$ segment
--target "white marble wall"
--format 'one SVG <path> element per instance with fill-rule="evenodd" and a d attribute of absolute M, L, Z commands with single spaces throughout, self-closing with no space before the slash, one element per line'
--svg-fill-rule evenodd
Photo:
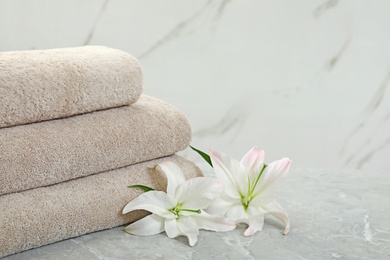
<path fill-rule="evenodd" d="M 296 167 L 347 168 L 390 170 L 390 0 L 219 0 L 167 0 L 163 1 L 139 0 L 0 0 L 0 51 L 77 46 L 89 44 L 110 46 L 128 51 L 140 59 L 145 73 L 145 92 L 174 104 L 186 113 L 193 127 L 193 145 L 205 150 L 212 148 L 223 150 L 237 157 L 242 156 L 251 146 L 256 145 L 266 150 L 268 161 L 285 156 L 292 158 Z M 194 158 L 194 154 L 187 151 L 184 155 Z"/>

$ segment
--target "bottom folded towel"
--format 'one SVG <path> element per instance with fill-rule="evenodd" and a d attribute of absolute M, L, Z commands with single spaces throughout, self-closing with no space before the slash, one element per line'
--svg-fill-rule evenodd
<path fill-rule="evenodd" d="M 146 215 L 146 211 L 135 211 L 125 215 L 121 213 L 124 206 L 144 191 L 138 189 L 128 189 L 127 185 L 141 184 L 149 186 L 162 191 L 166 188 L 166 179 L 164 174 L 160 171 L 153 169 L 154 165 L 168 160 L 178 164 L 188 178 L 201 176 L 201 171 L 192 163 L 178 156 L 171 156 L 145 162 L 118 169 L 97 174 L 50 186 L 0 196 L 0 257 L 81 235 L 91 232 L 110 228 L 134 221 Z"/>

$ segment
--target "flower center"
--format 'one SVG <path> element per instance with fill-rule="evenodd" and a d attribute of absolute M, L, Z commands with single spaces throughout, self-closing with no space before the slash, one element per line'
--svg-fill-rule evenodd
<path fill-rule="evenodd" d="M 249 176 L 248 177 L 248 182 L 247 193 L 245 194 L 240 193 L 241 200 L 241 204 L 243 205 L 245 211 L 247 211 L 248 207 L 249 207 L 250 203 L 257 194 L 254 194 L 254 191 L 259 181 L 259 180 L 263 173 L 265 169 L 268 165 L 266 164 L 264 164 L 260 172 L 254 181 L 252 182 Z"/>
<path fill-rule="evenodd" d="M 179 212 L 191 212 L 199 214 L 201 213 L 201 211 L 199 208 L 198 210 L 190 209 L 180 208 L 182 207 L 182 203 L 178 203 L 174 208 L 168 210 L 176 216 L 176 218 L 179 218 L 182 214 Z"/>

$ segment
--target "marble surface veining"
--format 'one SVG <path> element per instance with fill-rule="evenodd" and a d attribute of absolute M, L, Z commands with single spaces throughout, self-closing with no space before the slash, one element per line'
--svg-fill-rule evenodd
<path fill-rule="evenodd" d="M 139 237 L 126 234 L 121 227 L 67 240 L 4 258 L 4 260 L 43 259 L 227 259 L 390 259 L 390 192 L 389 188 L 390 150 L 390 19 L 388 13 L 390 2 L 385 0 L 315 0 L 311 1 L 269 0 L 170 0 L 162 1 L 140 0 L 129 1 L 125 0 L 0 0 L 0 51 L 56 48 L 87 45 L 104 45 L 125 50 L 137 57 L 143 66 L 145 78 L 145 93 L 170 102 L 186 113 L 193 128 L 193 145 L 203 150 L 211 148 L 220 150 L 239 158 L 254 144 L 265 150 L 268 162 L 288 155 L 293 161 L 294 167 L 279 195 L 279 201 L 287 210 L 291 218 L 292 228 L 288 236 L 281 235 L 282 225 L 272 217 L 267 218 L 263 231 L 251 237 L 243 237 L 243 226 L 227 233 L 201 232 L 196 247 L 189 247 L 185 238 L 170 239 L 164 234 L 147 237 Z M 182 155 L 199 163 L 202 159 L 186 149 Z M 357 169 L 361 170 L 303 170 L 308 167 Z"/>
<path fill-rule="evenodd" d="M 126 259 L 390 259 L 390 221 L 388 217 L 390 212 L 390 198 L 389 181 L 387 173 L 383 171 L 325 170 L 293 169 L 286 178 L 276 197 L 281 204 L 287 211 L 291 220 L 291 229 L 288 235 L 282 236 L 283 224 L 271 216 L 266 217 L 264 229 L 252 236 L 248 237 L 242 236 L 246 226 L 241 226 L 232 231 L 219 233 L 200 230 L 199 241 L 194 247 L 190 247 L 185 237 L 170 239 L 163 233 L 153 236 L 144 237 L 131 235 L 124 232 L 122 227 L 89 234 L 3 258 L 3 260 L 22 260 L 103 259 L 107 260 Z M 201 166 L 206 169 L 206 165 Z"/>
<path fill-rule="evenodd" d="M 385 0 L 366 1 L 362 0 L 315 0 L 311 1 L 269 0 L 201 0 L 197 1 L 181 0 L 154 1 L 148 0 L 86 0 L 81 2 L 76 0 L 0 0 L 0 51 L 65 47 L 89 44 L 109 46 L 127 51 L 139 58 L 143 66 L 145 78 L 145 93 L 170 102 L 186 113 L 193 128 L 193 145 L 205 150 L 212 148 L 228 152 L 238 157 L 245 153 L 251 146 L 256 145 L 266 150 L 271 161 L 283 156 L 291 156 L 296 166 L 304 167 L 390 170 L 390 51 L 390 17 L 388 13 L 390 2 Z"/>

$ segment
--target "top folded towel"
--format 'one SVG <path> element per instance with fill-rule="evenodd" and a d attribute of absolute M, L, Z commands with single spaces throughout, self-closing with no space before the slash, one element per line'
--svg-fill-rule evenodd
<path fill-rule="evenodd" d="M 142 93 L 142 72 L 139 62 L 129 54 L 122 51 L 100 46 L 87 46 L 83 47 L 43 50 L 4 52 L 0 53 L 0 128 L 5 127 L 65 117 L 134 103 Z"/>

